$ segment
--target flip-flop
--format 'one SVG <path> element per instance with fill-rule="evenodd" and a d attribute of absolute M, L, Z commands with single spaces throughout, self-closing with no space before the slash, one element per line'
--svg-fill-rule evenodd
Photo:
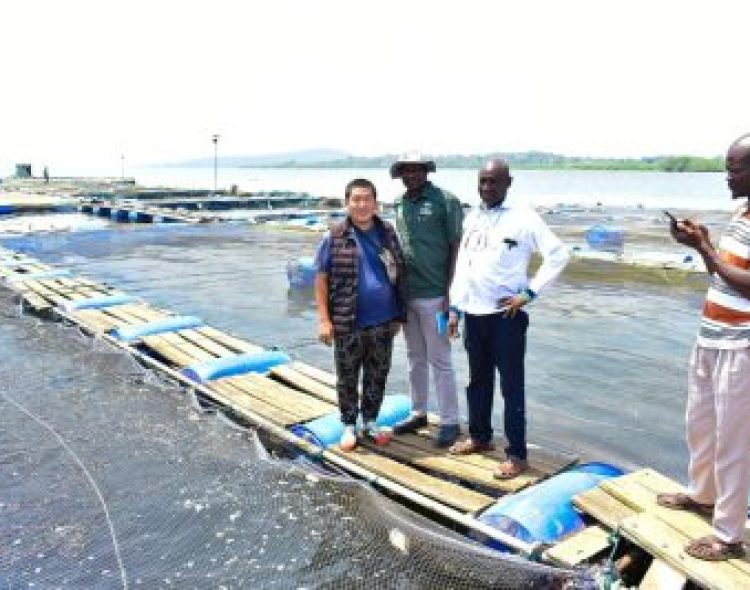
<path fill-rule="evenodd" d="M 714 508 L 713 504 L 702 504 L 696 501 L 690 496 L 684 493 L 665 493 L 657 495 L 657 505 L 674 510 L 685 510 L 703 516 L 712 516 Z"/>
<path fill-rule="evenodd" d="M 499 464 L 493 473 L 494 478 L 502 480 L 508 480 L 513 479 L 523 473 L 528 467 L 528 461 L 515 458 L 510 458 Z"/>
<path fill-rule="evenodd" d="M 692 557 L 702 560 L 709 561 L 722 561 L 735 558 L 741 558 L 746 554 L 742 542 L 730 543 L 725 542 L 713 535 L 709 535 L 692 541 L 686 545 L 685 552 Z"/>

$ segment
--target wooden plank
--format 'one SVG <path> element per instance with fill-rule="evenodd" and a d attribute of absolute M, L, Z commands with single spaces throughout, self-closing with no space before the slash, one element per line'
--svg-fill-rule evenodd
<path fill-rule="evenodd" d="M 193 357 L 189 355 L 165 341 L 160 336 L 155 335 L 143 337 L 142 340 L 147 346 L 159 355 L 173 364 L 178 367 L 186 367 L 194 362 Z"/>
<path fill-rule="evenodd" d="M 336 447 L 331 447 L 331 451 L 345 458 L 351 462 L 367 469 L 377 475 L 383 476 L 416 492 L 467 513 L 476 513 L 494 502 L 495 498 L 431 476 L 376 453 L 370 449 L 359 446 L 353 452 L 344 452 Z"/>
<path fill-rule="evenodd" d="M 655 558 L 641 581 L 639 585 L 639 590 L 682 590 L 687 580 L 686 576 L 671 567 L 659 559 Z"/>
<path fill-rule="evenodd" d="M 187 341 L 178 334 L 174 332 L 167 332 L 159 334 L 162 339 L 180 350 L 194 359 L 190 364 L 197 362 L 205 362 L 217 359 L 217 357 L 209 352 Z"/>
<path fill-rule="evenodd" d="M 675 510 L 662 507 L 656 503 L 656 498 L 659 488 L 666 487 L 665 491 L 679 491 L 685 488 L 663 476 L 661 482 L 653 474 L 653 470 L 649 473 L 636 472 L 600 483 L 600 487 L 611 495 L 630 506 L 638 512 L 647 512 L 689 539 L 696 539 L 711 534 L 713 530 L 710 519 L 687 511 Z M 736 566 L 745 572 L 750 583 L 750 564 L 740 560 L 736 560 Z M 657 481 L 657 489 L 649 489 L 642 483 Z"/>
<path fill-rule="evenodd" d="M 642 488 L 646 491 L 650 492 L 649 496 L 654 496 L 659 493 L 666 493 L 685 492 L 687 491 L 682 485 L 650 468 L 644 468 L 606 481 L 604 487 L 611 486 L 617 487 L 622 486 L 636 485 Z"/>
<path fill-rule="evenodd" d="M 444 450 L 433 448 L 426 450 L 406 444 L 402 441 L 402 437 L 394 437 L 389 445 L 377 448 L 369 443 L 364 444 L 374 450 L 402 463 L 428 470 L 432 472 L 456 478 L 466 482 L 482 486 L 504 494 L 518 491 L 537 481 L 543 474 L 530 470 L 516 478 L 509 480 L 494 479 L 493 471 L 498 461 L 490 460 L 483 466 L 467 463 L 460 457 L 447 454 Z"/>
<path fill-rule="evenodd" d="M 0 267 L 0 275 L 12 280 L 23 279 L 25 275 L 51 270 L 51 267 L 41 263 L 36 262 L 32 263 L 26 263 L 15 266 L 6 266 Z"/>
<path fill-rule="evenodd" d="M 298 422 L 297 416 L 283 409 L 252 396 L 229 383 L 219 380 L 206 384 L 207 388 L 218 393 L 223 402 L 240 415 L 251 415 L 253 412 L 278 425 L 288 427 Z"/>
<path fill-rule="evenodd" d="M 219 358 L 235 356 L 237 354 L 230 349 L 203 335 L 195 329 L 184 329 L 176 333 L 189 342 L 197 346 Z"/>
<path fill-rule="evenodd" d="M 140 302 L 136 303 L 129 303 L 119 307 L 133 317 L 145 322 L 151 322 L 169 317 L 171 314 L 162 310 L 158 310 L 145 303 Z"/>
<path fill-rule="evenodd" d="M 24 305 L 38 312 L 47 311 L 52 309 L 52 304 L 38 294 L 31 292 L 25 292 L 21 297 Z"/>
<path fill-rule="evenodd" d="M 599 485 L 600 488 L 624 504 L 630 507 L 636 512 L 663 510 L 668 511 L 665 513 L 679 513 L 682 511 L 676 511 L 663 508 L 657 505 L 656 500 L 657 492 L 649 489 L 641 485 L 636 472 L 601 482 Z M 668 491 L 683 491 L 680 485 L 677 489 L 673 489 Z"/>
<path fill-rule="evenodd" d="M 69 313 L 70 317 L 77 321 L 81 322 L 87 326 L 93 329 L 94 332 L 105 333 L 113 329 L 124 325 L 122 321 L 102 313 L 98 310 L 76 310 Z"/>
<path fill-rule="evenodd" d="M 280 365 L 273 367 L 270 371 L 271 376 L 275 377 L 282 381 L 309 393 L 319 399 L 326 401 L 330 403 L 337 404 L 337 394 L 335 390 L 317 380 L 310 377 L 295 369 L 296 362 L 291 365 Z"/>
<path fill-rule="evenodd" d="M 738 568 L 737 564 L 748 565 L 740 560 L 731 560 L 724 562 L 709 562 L 693 558 L 683 551 L 690 537 L 674 529 L 654 514 L 643 512 L 627 518 L 621 522 L 620 529 L 623 535 L 689 578 L 712 590 L 744 589 L 750 587 L 750 576 Z"/>
<path fill-rule="evenodd" d="M 634 510 L 610 495 L 600 488 L 596 487 L 581 494 L 574 496 L 573 503 L 577 508 L 590 515 L 610 529 L 615 529 L 619 524 L 624 519 L 635 514 Z"/>
<path fill-rule="evenodd" d="M 575 457 L 563 454 L 558 455 L 541 449 L 529 450 L 530 470 L 513 480 L 509 480 L 507 491 L 515 491 L 539 480 L 561 471 L 566 467 L 576 462 Z M 498 463 L 505 460 L 505 454 L 501 449 L 505 447 L 504 439 L 496 437 L 495 443 L 498 450 L 466 455 L 453 456 L 455 460 L 477 468 L 493 470 Z M 410 446 L 427 453 L 444 452 L 436 450 L 433 443 L 437 430 L 436 426 L 430 425 L 413 434 L 399 435 L 396 439 Z"/>
<path fill-rule="evenodd" d="M 297 391 L 282 386 L 272 381 L 256 375 L 242 375 L 219 379 L 214 382 L 227 383 L 255 398 L 265 403 L 286 411 L 287 413 L 296 417 L 294 423 L 302 423 L 330 413 L 335 410 L 335 407 Z"/>
<path fill-rule="evenodd" d="M 65 295 L 71 290 L 63 286 L 62 286 L 56 278 L 50 278 L 46 279 L 39 279 L 39 283 L 50 290 L 61 295 Z"/>
<path fill-rule="evenodd" d="M 125 325 L 139 325 L 147 323 L 137 317 L 132 315 L 127 309 L 126 305 L 116 305 L 100 309 L 100 311 L 104 314 L 120 320 Z"/>
<path fill-rule="evenodd" d="M 51 295 L 55 293 L 49 290 L 38 282 L 30 279 L 19 281 L 12 287 L 15 289 L 21 289 L 33 291 L 41 296 L 45 297 Z"/>
<path fill-rule="evenodd" d="M 219 330 L 206 326 L 204 326 L 196 329 L 199 333 L 236 352 L 247 353 L 261 352 L 263 348 L 227 334 Z"/>
<path fill-rule="evenodd" d="M 314 366 L 298 361 L 292 362 L 292 368 L 308 377 L 312 378 L 329 387 L 335 389 L 336 385 L 336 376 L 328 371 L 325 371 Z"/>
<path fill-rule="evenodd" d="M 599 525 L 592 525 L 574 533 L 556 544 L 545 552 L 546 557 L 555 563 L 562 566 L 573 567 L 608 549 L 610 545 L 610 533 Z"/>

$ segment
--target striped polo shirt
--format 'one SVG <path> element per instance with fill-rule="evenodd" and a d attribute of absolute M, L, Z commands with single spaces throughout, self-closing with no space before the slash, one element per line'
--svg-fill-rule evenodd
<path fill-rule="evenodd" d="M 732 349 L 750 347 L 750 300 L 728 285 L 718 274 L 714 274 L 705 300 L 698 338 L 698 345 L 709 348 Z M 750 269 L 750 220 L 746 215 L 748 210 L 744 207 L 734 214 L 727 230 L 719 242 L 718 253 L 721 260 L 731 265 L 744 269 Z"/>

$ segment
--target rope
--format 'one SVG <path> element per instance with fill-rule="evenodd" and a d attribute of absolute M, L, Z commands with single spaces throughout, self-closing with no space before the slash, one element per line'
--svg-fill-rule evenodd
<path fill-rule="evenodd" d="M 618 579 L 618 574 L 615 565 L 615 556 L 619 548 L 620 542 L 622 538 L 619 531 L 619 527 L 617 527 L 609 534 L 609 541 L 612 548 L 602 573 L 601 586 L 602 590 L 612 590 Z"/>

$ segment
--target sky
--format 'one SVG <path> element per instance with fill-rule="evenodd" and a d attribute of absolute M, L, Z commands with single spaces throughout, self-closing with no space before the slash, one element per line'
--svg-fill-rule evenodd
<path fill-rule="evenodd" d="M 572 155 L 621 157 L 681 153 L 710 156 L 723 154 L 729 142 L 750 129 L 750 77 L 747 66 L 750 42 L 750 1 L 476 0 L 287 0 L 201 1 L 141 0 L 53 1 L 5 2 L 0 10 L 0 175 L 24 160 L 58 170 L 110 169 L 118 175 L 122 164 L 135 165 L 213 156 L 212 134 L 219 134 L 219 155 L 251 155 L 330 147 L 360 156 L 418 150 L 431 154 L 542 150 Z"/>

